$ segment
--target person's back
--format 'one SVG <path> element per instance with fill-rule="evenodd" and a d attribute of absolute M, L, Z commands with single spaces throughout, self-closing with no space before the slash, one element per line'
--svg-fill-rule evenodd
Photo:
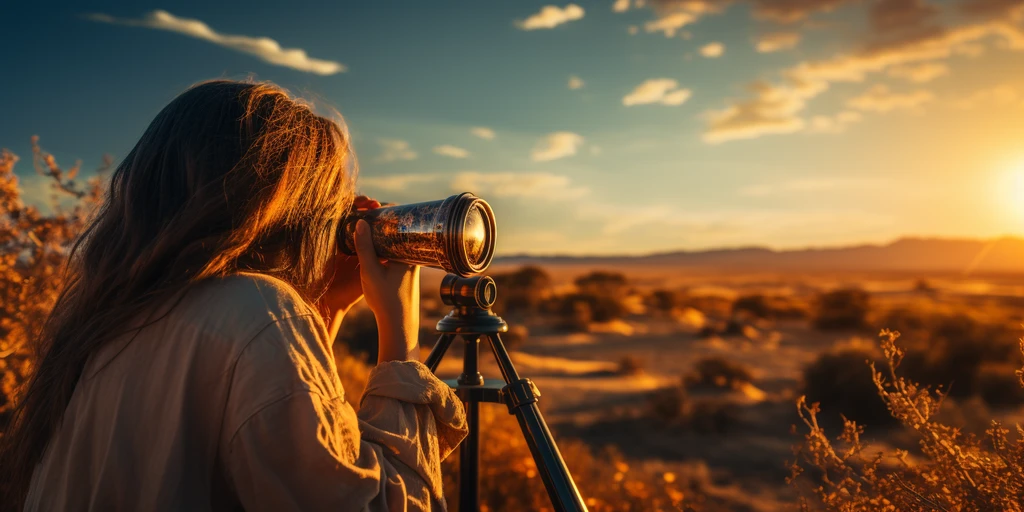
<path fill-rule="evenodd" d="M 445 390 L 423 386 L 402 391 L 431 407 L 439 432 L 430 421 L 417 426 L 414 413 L 403 418 L 399 408 L 381 406 L 388 390 L 424 368 L 414 363 L 396 363 L 377 369 L 370 383 L 365 415 L 372 425 L 385 429 L 399 421 L 410 427 L 409 437 L 396 445 L 378 437 L 379 445 L 359 445 L 359 432 L 315 431 L 329 425 L 341 430 L 356 423 L 355 414 L 342 389 L 325 338 L 327 334 L 320 319 L 285 282 L 259 275 L 245 274 L 202 282 L 159 321 L 104 346 L 87 364 L 57 435 L 52 439 L 31 485 L 26 510 L 199 510 L 233 508 L 278 510 L 385 505 L 388 499 L 442 505 L 439 473 L 417 474 L 414 468 L 434 467 L 461 438 L 462 432 L 449 426 L 458 423 L 460 410 Z M 361 472 L 391 472 L 417 484 L 380 492 L 381 483 Z M 354 466 L 360 456 L 390 467 Z M 385 445 L 402 463 L 393 465 L 381 455 Z M 432 464 L 417 463 L 418 458 L 428 459 Z M 436 445 L 427 441 L 437 435 Z"/>
<path fill-rule="evenodd" d="M 466 434 L 465 414 L 457 395 L 418 361 L 419 268 L 377 259 L 367 223 L 359 221 L 354 235 L 358 259 L 337 254 L 338 223 L 353 208 L 379 208 L 377 201 L 354 197 L 354 171 L 347 138 L 339 126 L 271 85 L 217 81 L 194 86 L 165 107 L 114 173 L 105 203 L 70 256 L 67 282 L 39 338 L 40 361 L 0 443 L 0 510 L 443 510 L 440 463 Z M 369 375 L 358 416 L 346 397 L 332 356 L 332 344 L 344 315 L 363 295 L 379 326 L 378 364 Z"/>

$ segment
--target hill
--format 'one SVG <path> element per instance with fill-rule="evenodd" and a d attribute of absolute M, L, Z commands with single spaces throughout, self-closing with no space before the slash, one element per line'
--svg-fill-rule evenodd
<path fill-rule="evenodd" d="M 538 256 L 521 255 L 496 258 L 497 265 L 514 265 L 535 264 L 545 266 L 613 266 L 659 268 L 688 268 L 709 270 L 753 272 L 861 272 L 918 272 L 972 274 L 1005 273 L 1024 273 L 1024 239 L 1011 237 L 988 240 L 922 238 L 901 238 L 889 244 L 791 250 L 775 250 L 758 247 L 669 252 L 640 256 Z"/>

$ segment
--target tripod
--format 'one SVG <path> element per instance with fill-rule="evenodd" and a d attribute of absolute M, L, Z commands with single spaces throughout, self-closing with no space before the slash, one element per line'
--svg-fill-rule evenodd
<path fill-rule="evenodd" d="M 466 404 L 469 434 L 460 447 L 459 512 L 479 511 L 479 445 L 480 441 L 479 418 L 479 406 L 481 402 L 506 404 L 511 414 L 516 416 L 553 506 L 558 511 L 587 511 L 586 507 L 545 422 L 537 404 L 540 392 L 531 380 L 519 377 L 499 334 L 508 331 L 507 323 L 489 309 L 496 299 L 497 289 L 494 279 L 484 276 L 464 278 L 449 273 L 441 282 L 441 300 L 454 308 L 436 325 L 440 336 L 426 360 L 426 365 L 435 372 L 442 358 L 457 336 L 464 341 L 463 371 L 459 378 L 446 381 Z M 478 367 L 481 338 L 489 339 L 494 355 L 504 380 L 484 379 Z"/>

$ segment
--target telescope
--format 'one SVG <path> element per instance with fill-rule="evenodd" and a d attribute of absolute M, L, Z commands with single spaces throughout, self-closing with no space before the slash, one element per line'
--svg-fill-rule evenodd
<path fill-rule="evenodd" d="M 437 323 L 438 339 L 424 363 L 435 374 L 444 355 L 457 338 L 463 341 L 463 370 L 459 378 L 445 381 L 465 403 L 469 433 L 459 448 L 459 512 L 476 512 L 480 510 L 479 476 L 481 430 L 479 420 L 480 403 L 502 404 L 516 417 L 555 511 L 560 512 L 586 512 L 587 508 L 558 448 L 538 406 L 540 392 L 532 381 L 519 375 L 500 336 L 508 330 L 508 324 L 491 310 L 498 292 L 495 280 L 479 274 L 487 269 L 492 260 L 496 235 L 495 217 L 489 205 L 483 200 L 467 192 L 441 200 L 404 205 L 391 205 L 371 210 L 354 212 L 339 225 L 338 247 L 344 254 L 355 255 L 354 235 L 356 222 L 362 218 L 369 223 L 374 247 L 379 258 L 442 269 L 449 273 L 442 281 L 440 291 L 442 301 L 453 309 Z M 480 372 L 479 361 L 481 341 L 490 346 L 503 379 L 485 379 Z"/>
<path fill-rule="evenodd" d="M 487 201 L 466 192 L 440 200 L 402 205 L 391 205 L 371 210 L 353 212 L 339 226 L 338 243 L 341 253 L 356 255 L 354 240 L 356 222 L 361 219 L 368 221 L 375 251 L 380 258 L 444 270 L 449 273 L 464 277 L 476 275 L 487 269 L 493 257 L 496 234 L 495 216 Z"/>

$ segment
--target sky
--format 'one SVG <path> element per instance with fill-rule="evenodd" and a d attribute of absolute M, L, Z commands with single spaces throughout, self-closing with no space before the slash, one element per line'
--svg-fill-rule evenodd
<path fill-rule="evenodd" d="M 269 80 L 312 102 L 321 112 L 339 111 L 348 127 L 360 164 L 359 190 L 383 201 L 416 203 L 470 190 L 490 202 L 498 216 L 498 254 L 629 254 L 757 245 L 779 249 L 887 242 L 902 236 L 989 237 L 1024 234 L 1024 0 L 613 0 L 561 2 L 378 1 L 370 2 L 21 2 L 1 8 L 0 55 L 6 71 L 0 81 L 0 145 L 23 157 L 17 168 L 28 198 L 43 204 L 49 196 L 46 181 L 32 171 L 30 137 L 39 134 L 42 146 L 67 166 L 78 158 L 90 170 L 108 153 L 116 160 L 128 152 L 158 110 L 193 83 L 214 78 Z"/>

